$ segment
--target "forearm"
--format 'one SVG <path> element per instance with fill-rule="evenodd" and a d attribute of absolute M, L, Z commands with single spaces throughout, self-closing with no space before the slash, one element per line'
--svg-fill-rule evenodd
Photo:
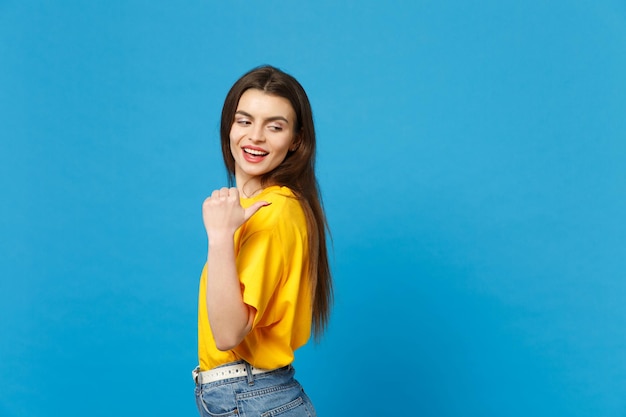
<path fill-rule="evenodd" d="M 255 311 L 243 302 L 240 283 L 236 268 L 233 240 L 231 236 L 226 236 L 209 242 L 208 259 L 206 301 L 210 325 L 217 348 L 221 350 L 228 350 L 237 346 L 250 330 Z"/>

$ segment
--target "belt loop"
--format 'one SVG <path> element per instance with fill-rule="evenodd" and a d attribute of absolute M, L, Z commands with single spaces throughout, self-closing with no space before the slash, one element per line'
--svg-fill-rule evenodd
<path fill-rule="evenodd" d="M 244 361 L 244 366 L 245 364 L 246 369 L 248 384 L 249 386 L 253 386 L 254 384 L 254 377 L 252 372 L 252 368 L 250 364 L 246 361 Z"/>

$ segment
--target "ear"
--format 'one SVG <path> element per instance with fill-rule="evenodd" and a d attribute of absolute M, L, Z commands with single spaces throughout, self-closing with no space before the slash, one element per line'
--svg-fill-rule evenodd
<path fill-rule="evenodd" d="M 298 133 L 294 138 L 292 143 L 289 149 L 292 152 L 296 151 L 299 147 L 301 143 L 302 139 L 302 134 L 300 133 Z"/>

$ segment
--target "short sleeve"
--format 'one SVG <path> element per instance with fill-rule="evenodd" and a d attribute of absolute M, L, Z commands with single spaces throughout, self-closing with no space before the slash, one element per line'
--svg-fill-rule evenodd
<path fill-rule="evenodd" d="M 236 258 L 237 269 L 242 287 L 243 302 L 256 309 L 256 315 L 253 324 L 253 328 L 260 326 L 269 326 L 280 319 L 275 309 L 268 309 L 285 273 L 285 260 L 284 247 L 280 235 L 273 230 L 262 230 L 247 236 L 242 242 Z"/>

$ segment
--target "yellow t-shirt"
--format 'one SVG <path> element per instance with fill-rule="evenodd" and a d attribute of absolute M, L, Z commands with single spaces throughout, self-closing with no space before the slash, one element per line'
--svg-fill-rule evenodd
<path fill-rule="evenodd" d="M 300 203 L 288 187 L 270 186 L 253 198 L 241 198 L 242 207 L 247 207 L 260 200 L 269 201 L 271 205 L 263 207 L 236 231 L 234 238 L 236 265 L 240 281 L 244 302 L 255 308 L 257 312 L 250 332 L 238 346 L 229 351 L 220 351 L 216 348 L 209 322 L 206 304 L 206 291 L 207 269 L 205 265 L 200 278 L 198 320 L 198 353 L 200 370 L 207 370 L 223 364 L 243 359 L 258 368 L 273 369 L 288 365 L 293 361 L 295 350 L 305 344 L 310 337 L 312 313 L 312 295 L 307 275 L 308 265 L 308 244 L 306 220 Z"/>

